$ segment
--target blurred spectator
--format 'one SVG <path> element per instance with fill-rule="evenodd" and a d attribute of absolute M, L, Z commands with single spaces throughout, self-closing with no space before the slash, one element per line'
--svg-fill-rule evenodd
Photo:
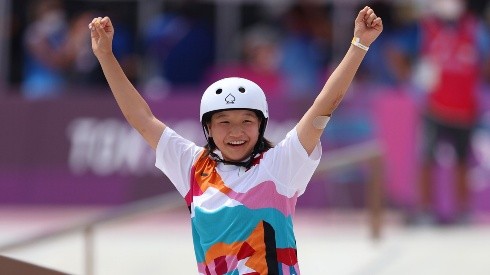
<path fill-rule="evenodd" d="M 395 30 L 405 24 L 406 20 L 409 20 L 410 12 L 406 4 L 402 6 L 400 3 L 393 3 L 389 1 L 374 1 L 369 3 L 370 7 L 375 10 L 377 15 L 383 19 L 384 26 L 383 33 L 374 44 L 370 46 L 369 51 L 360 67 L 357 81 L 362 82 L 363 87 L 370 85 L 374 85 L 376 90 L 380 90 L 380 88 L 387 88 L 392 89 L 400 84 L 398 80 L 397 75 L 393 73 L 392 69 L 393 65 L 391 63 L 393 59 L 394 40 Z M 362 9 L 363 6 L 357 9 Z"/>
<path fill-rule="evenodd" d="M 316 3 L 302 1 L 293 5 L 283 16 L 284 38 L 282 45 L 282 55 L 281 69 L 286 78 L 288 90 L 292 97 L 300 97 L 314 95 L 322 88 L 325 70 L 327 66 L 331 61 L 331 23 L 329 19 L 327 8 Z"/>
<path fill-rule="evenodd" d="M 404 53 L 404 58 L 397 59 L 399 63 L 394 68 L 402 79 L 409 80 L 412 71 L 415 83 L 420 89 L 427 92 L 424 101 L 423 113 L 424 117 L 424 153 L 421 170 L 420 191 L 420 212 L 416 219 L 416 223 L 435 223 L 433 184 L 434 176 L 433 172 L 441 155 L 446 152 L 442 158 L 448 158 L 447 152 L 454 152 L 455 160 L 456 202 L 457 212 L 455 222 L 467 222 L 469 218 L 469 209 L 468 158 L 471 153 L 470 141 L 472 133 L 478 119 L 477 89 L 484 69 L 489 63 L 490 40 L 488 32 L 478 17 L 468 11 L 463 0 L 438 0 L 426 2 L 427 6 L 422 9 L 424 13 L 418 25 L 406 29 L 401 36 L 400 53 Z M 450 151 L 441 149 L 452 148 Z"/>
<path fill-rule="evenodd" d="M 91 76 L 92 72 L 99 68 L 98 61 L 93 57 L 90 41 L 90 33 L 87 29 L 87 24 L 95 15 L 95 13 L 91 11 L 84 11 L 74 16 L 70 22 L 70 37 L 67 39 L 78 39 L 78 41 L 70 41 L 70 43 L 77 43 L 77 50 L 74 54 L 72 64 L 67 64 L 68 68 L 66 68 L 65 75 L 67 82 L 72 86 L 83 86 L 84 84 L 93 83 Z"/>
<path fill-rule="evenodd" d="M 170 7 L 151 21 L 146 29 L 144 36 L 146 49 L 145 52 L 148 56 L 149 67 L 147 67 L 149 76 L 146 81 L 149 86 L 155 83 L 160 83 L 162 87 L 169 86 L 172 88 L 180 88 L 191 87 L 201 83 L 205 72 L 214 60 L 214 41 L 213 32 L 209 22 L 203 18 L 203 13 L 200 9 L 200 6 L 190 1 L 183 1 L 179 2 L 172 2 L 176 7 Z"/>
<path fill-rule="evenodd" d="M 95 6 L 93 10 L 82 11 L 75 15 L 71 21 L 71 32 L 78 32 L 77 38 L 83 37 L 83 40 L 79 41 L 79 47 L 72 65 L 66 73 L 67 80 L 71 86 L 71 91 L 80 92 L 84 94 L 95 93 L 101 93 L 100 89 L 89 89 L 96 84 L 106 84 L 106 80 L 101 76 L 102 72 L 97 60 L 93 54 L 91 46 L 90 33 L 87 27 L 87 22 L 90 22 L 94 16 L 110 16 L 114 25 L 117 25 L 117 34 L 115 34 L 113 41 L 113 50 L 114 54 L 120 61 L 121 66 L 131 81 L 137 81 L 138 73 L 138 67 L 140 59 L 137 55 L 133 42 L 135 39 L 131 24 L 131 17 L 123 10 L 107 10 L 102 6 L 99 7 Z"/>
<path fill-rule="evenodd" d="M 268 96 L 276 96 L 284 94 L 285 86 L 284 78 L 279 71 L 279 64 L 281 56 L 279 45 L 280 45 L 280 38 L 278 33 L 273 27 L 259 24 L 244 31 L 243 38 L 236 43 L 241 50 L 242 54 L 241 60 L 230 64 L 221 65 L 211 68 L 207 76 L 207 83 L 212 83 L 220 79 L 227 77 L 242 77 L 252 80 L 260 86 Z"/>
<path fill-rule="evenodd" d="M 58 0 L 48 0 L 44 1 L 34 1 L 30 2 L 31 21 L 25 33 L 24 40 L 25 57 L 22 91 L 25 97 L 33 99 L 53 97 L 59 95 L 63 92 L 66 81 L 66 77 L 65 73 L 72 65 L 76 58 L 78 53 L 86 40 L 86 31 L 81 31 L 79 22 L 71 29 L 67 20 L 64 8 L 62 2 Z"/>
<path fill-rule="evenodd" d="M 140 66 L 141 58 L 138 54 L 138 50 L 135 46 L 134 41 L 136 41 L 136 30 L 133 29 L 136 22 L 130 23 L 131 20 L 128 19 L 135 15 L 126 9 L 111 9 L 104 14 L 111 16 L 113 24 L 117 25 L 117 34 L 114 35 L 113 44 L 113 50 L 114 54 L 120 61 L 121 65 L 129 79 L 132 81 L 136 81 L 139 76 L 139 72 L 138 67 Z M 102 77 L 100 73 L 96 72 L 99 77 L 101 77 L 101 81 L 105 84 L 106 80 Z"/>

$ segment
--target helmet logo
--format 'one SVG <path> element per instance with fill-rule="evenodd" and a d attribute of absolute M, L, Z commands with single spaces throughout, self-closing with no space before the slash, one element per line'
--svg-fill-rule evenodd
<path fill-rule="evenodd" d="M 235 100 L 235 98 L 230 92 L 230 94 L 226 96 L 225 100 L 226 104 L 234 104 Z"/>

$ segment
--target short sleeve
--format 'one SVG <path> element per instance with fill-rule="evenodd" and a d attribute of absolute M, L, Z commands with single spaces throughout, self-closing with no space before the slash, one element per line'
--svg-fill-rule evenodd
<path fill-rule="evenodd" d="M 203 148 L 196 145 L 192 142 L 182 137 L 168 127 L 166 127 L 157 145 L 155 166 L 163 172 L 170 180 L 184 198 L 190 189 L 190 173 L 193 163 L 199 155 Z"/>
<path fill-rule="evenodd" d="M 284 185 L 289 191 L 289 193 L 297 193 L 300 195 L 305 192 L 306 187 L 317 167 L 320 161 L 322 153 L 322 149 L 320 140 L 310 155 L 307 154 L 299 139 L 296 128 L 293 128 L 282 141 L 264 155 L 264 161 L 267 162 L 267 166 L 271 167 L 270 173 L 274 176 L 278 184 Z"/>

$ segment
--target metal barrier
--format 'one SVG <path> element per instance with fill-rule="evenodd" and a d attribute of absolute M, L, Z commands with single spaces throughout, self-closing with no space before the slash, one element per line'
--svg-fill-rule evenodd
<path fill-rule="evenodd" d="M 184 206 L 184 201 L 178 192 L 174 191 L 161 195 L 129 204 L 109 211 L 101 215 L 87 221 L 83 221 L 77 224 L 11 243 L 0 247 L 0 253 L 29 246 L 34 244 L 63 236 L 72 233 L 83 232 L 84 238 L 84 247 L 85 275 L 94 275 L 94 230 L 100 225 L 123 220 L 138 215 L 155 212 L 166 211 Z M 324 156 L 315 174 L 317 175 L 335 169 L 362 163 L 366 163 L 371 166 L 371 176 L 369 180 L 368 205 L 370 220 L 369 225 L 371 233 L 371 237 L 376 240 L 380 238 L 382 221 L 382 178 L 383 173 L 382 154 L 382 150 L 377 142 L 369 142 L 352 146 L 328 152 L 328 154 Z"/>

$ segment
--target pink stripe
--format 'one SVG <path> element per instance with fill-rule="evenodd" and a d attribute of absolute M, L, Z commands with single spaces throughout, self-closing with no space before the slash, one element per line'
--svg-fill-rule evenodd
<path fill-rule="evenodd" d="M 286 264 L 281 263 L 282 269 L 282 274 L 290 274 L 290 270 L 289 266 L 285 265 Z"/>
<path fill-rule="evenodd" d="M 290 266 L 289 266 L 285 264 L 281 263 L 282 273 L 285 274 L 290 274 Z M 295 275 L 300 275 L 300 272 L 298 264 L 295 264 L 294 266 L 294 270 L 296 271 Z"/>
<path fill-rule="evenodd" d="M 198 263 L 197 265 L 198 269 L 198 272 L 201 274 L 206 274 L 206 265 L 203 263 Z"/>
<path fill-rule="evenodd" d="M 211 275 L 213 275 L 217 274 L 215 270 L 216 268 L 214 261 L 211 261 L 208 266 L 208 270 L 209 270 Z"/>
<path fill-rule="evenodd" d="M 300 275 L 300 271 L 298 263 L 297 262 L 294 266 L 294 268 L 297 273 L 297 275 Z"/>
<path fill-rule="evenodd" d="M 237 257 L 233 255 L 228 255 L 230 256 L 226 256 L 226 261 L 228 268 L 228 272 L 229 272 L 236 269 L 237 267 L 238 261 Z"/>
<path fill-rule="evenodd" d="M 242 203 L 242 204 L 251 209 L 270 208 L 274 208 L 283 213 L 283 215 L 288 216 L 293 213 L 297 198 L 297 193 L 291 199 L 285 196 L 278 193 L 275 186 L 274 182 L 270 181 L 266 181 L 256 186 L 251 189 L 246 193 L 238 193 L 232 190 L 227 194 L 231 198 Z M 258 196 L 254 196 L 246 195 L 249 193 L 258 194 Z M 264 199 L 264 196 L 267 196 L 267 199 Z"/>

